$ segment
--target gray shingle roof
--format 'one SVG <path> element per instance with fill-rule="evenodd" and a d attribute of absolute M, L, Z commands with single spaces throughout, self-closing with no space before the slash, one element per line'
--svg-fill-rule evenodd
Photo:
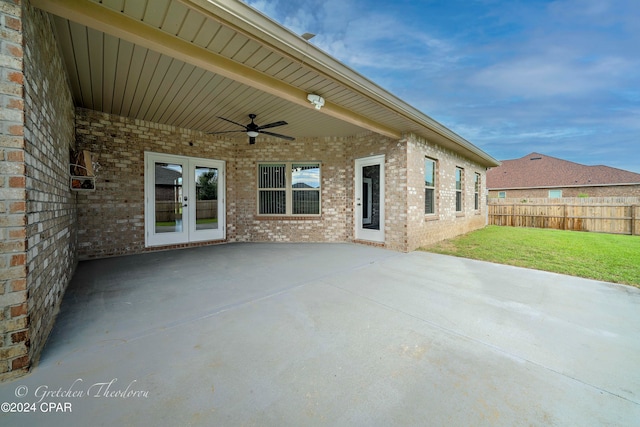
<path fill-rule="evenodd" d="M 160 164 L 155 164 L 155 181 L 156 185 L 168 185 L 172 186 L 177 185 L 176 180 L 182 176 L 181 172 L 165 167 Z"/>

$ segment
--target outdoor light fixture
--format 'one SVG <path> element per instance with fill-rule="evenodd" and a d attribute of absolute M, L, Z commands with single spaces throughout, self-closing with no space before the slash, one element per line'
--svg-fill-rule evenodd
<path fill-rule="evenodd" d="M 319 110 L 324 106 L 325 102 L 324 98 L 318 95 L 314 94 L 308 94 L 307 98 L 309 102 L 310 102 L 314 105 L 317 110 Z"/>

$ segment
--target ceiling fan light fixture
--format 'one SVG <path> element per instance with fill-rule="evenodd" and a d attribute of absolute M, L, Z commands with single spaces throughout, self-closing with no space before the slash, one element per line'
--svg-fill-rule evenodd
<path fill-rule="evenodd" d="M 240 130 L 235 130 L 215 132 L 208 132 L 211 134 L 222 134 L 240 132 L 244 132 L 249 138 L 249 144 L 256 144 L 256 139 L 261 133 L 267 135 L 287 140 L 294 141 L 294 137 L 271 132 L 264 130 L 286 125 L 288 125 L 287 121 L 279 121 L 270 123 L 263 125 L 257 125 L 254 121 L 256 114 L 248 114 L 251 121 L 249 124 L 245 125 L 220 116 L 217 117 L 220 119 L 233 124 L 244 129 Z"/>

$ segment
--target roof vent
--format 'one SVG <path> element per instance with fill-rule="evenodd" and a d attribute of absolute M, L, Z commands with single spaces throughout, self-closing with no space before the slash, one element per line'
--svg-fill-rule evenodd
<path fill-rule="evenodd" d="M 530 160 L 539 160 L 543 158 L 541 157 L 534 157 L 530 158 Z"/>

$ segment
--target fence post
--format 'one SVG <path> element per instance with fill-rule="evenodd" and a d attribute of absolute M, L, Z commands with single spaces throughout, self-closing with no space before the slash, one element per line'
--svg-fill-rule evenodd
<path fill-rule="evenodd" d="M 564 207 L 563 212 L 563 228 L 564 230 L 568 230 L 568 225 L 567 210 L 567 206 L 566 204 L 562 206 Z"/>
<path fill-rule="evenodd" d="M 638 205 L 631 205 L 631 228 L 630 226 L 632 236 L 636 234 L 637 230 L 636 231 L 636 226 L 637 216 L 636 212 L 638 207 Z"/>
<path fill-rule="evenodd" d="M 511 226 L 515 227 L 516 225 L 516 206 L 514 203 L 512 206 L 512 222 Z"/>

